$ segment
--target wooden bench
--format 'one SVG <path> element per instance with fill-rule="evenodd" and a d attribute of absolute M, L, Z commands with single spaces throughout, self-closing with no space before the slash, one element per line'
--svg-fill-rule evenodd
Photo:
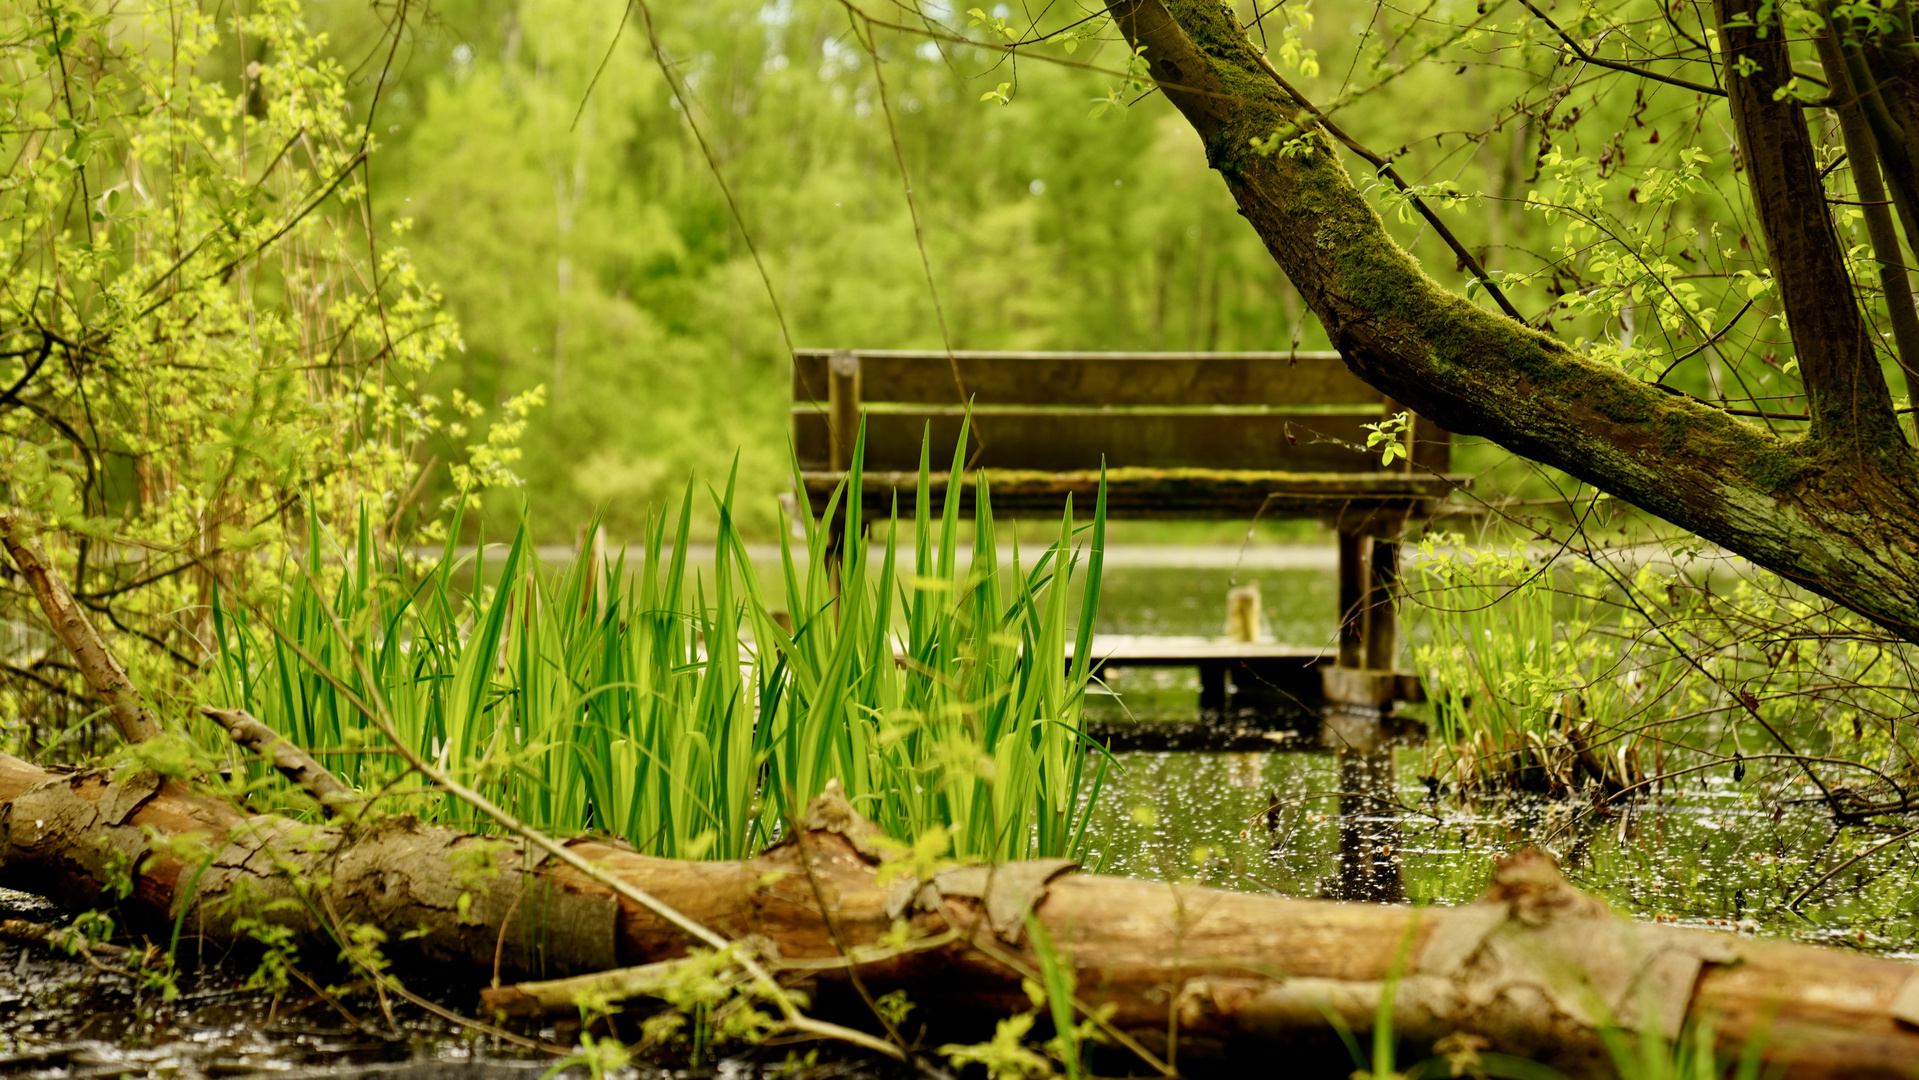
<path fill-rule="evenodd" d="M 1384 470 L 1363 426 L 1402 410 L 1361 380 L 1332 352 L 1184 353 L 964 352 L 804 349 L 794 356 L 792 433 L 808 501 L 817 515 L 844 476 L 861 420 L 866 426 L 862 503 L 871 520 L 915 499 L 923 434 L 930 429 L 935 462 L 949 460 L 971 400 L 974 436 L 957 494 L 969 513 L 979 471 L 987 473 L 995 513 L 1057 515 L 1070 494 L 1077 514 L 1090 514 L 1104 463 L 1109 518 L 1188 519 L 1318 518 L 1339 531 L 1340 615 L 1338 645 L 1319 672 L 1325 696 L 1340 703 L 1384 707 L 1403 697 L 1408 682 L 1393 671 L 1398 629 L 1391 601 L 1398 584 L 1398 548 L 1408 522 L 1442 512 L 1467 478 L 1450 474 L 1450 435 L 1422 417 L 1409 426 L 1410 457 Z M 932 478 L 937 498 L 951 494 L 953 479 L 941 471 Z M 1206 658 L 1182 655 L 1177 661 L 1207 668 Z"/>

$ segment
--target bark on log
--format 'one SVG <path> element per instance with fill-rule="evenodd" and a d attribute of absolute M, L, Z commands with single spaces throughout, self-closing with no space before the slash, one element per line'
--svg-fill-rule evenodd
<path fill-rule="evenodd" d="M 1059 861 L 949 870 L 931 882 L 879 887 L 869 822 L 822 800 L 803 835 L 747 862 L 691 863 L 647 857 L 604 843 L 580 841 L 572 849 L 713 928 L 809 974 L 827 995 L 846 978 L 835 943 L 872 950 L 900 917 L 929 949 L 887 953 L 859 968 L 870 991 L 904 988 L 927 1017 L 1004 1015 L 1028 1007 L 1010 960 L 1035 965 L 1020 926 L 1029 907 L 1073 961 L 1083 1001 L 1116 1006 L 1113 1024 L 1161 1052 L 1175 1039 L 1182 1068 L 1285 1046 L 1289 1055 L 1330 1043 L 1324 1009 L 1366 1032 L 1385 984 L 1402 970 L 1392 1012 L 1399 1032 L 1414 1048 L 1460 1030 L 1583 1076 L 1608 1074 L 1596 1027 L 1607 1021 L 1671 1036 L 1685 1020 L 1710 1020 L 1721 1044 L 1736 1051 L 1756 1034 L 1793 1077 L 1911 1077 L 1919 1067 L 1919 967 L 1885 958 L 1622 920 L 1567 884 L 1544 855 L 1522 855 L 1503 864 L 1482 901 L 1446 910 L 1306 901 L 1072 873 Z M 572 868 L 526 862 L 513 844 L 395 818 L 340 828 L 249 816 L 168 780 L 114 784 L 98 773 L 55 774 L 0 754 L 0 884 L 55 896 L 72 905 L 100 904 L 114 865 L 137 865 L 151 850 L 145 829 L 166 840 L 197 831 L 215 852 L 191 889 L 199 864 L 165 851 L 138 868 L 123 916 L 168 925 L 184 904 L 188 931 L 216 941 L 240 939 L 235 920 L 247 914 L 289 927 L 307 950 L 331 957 L 328 918 L 383 927 L 395 959 L 486 976 L 499 949 L 504 974 L 547 978 L 661 961 L 685 953 L 688 936 Z M 303 898 L 276 866 L 313 871 Z"/>

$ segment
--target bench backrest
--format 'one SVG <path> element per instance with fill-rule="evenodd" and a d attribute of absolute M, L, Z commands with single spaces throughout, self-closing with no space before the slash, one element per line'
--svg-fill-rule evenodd
<path fill-rule="evenodd" d="M 1352 374 L 1336 352 L 1144 353 L 1040 352 L 968 352 L 804 349 L 795 352 L 793 370 L 793 439 L 803 470 L 843 470 L 862 416 L 867 424 L 865 466 L 868 471 L 912 471 L 919 466 L 922 433 L 930 423 L 936 470 L 956 442 L 969 397 L 978 438 L 975 467 L 1057 472 L 1126 467 L 1309 472 L 1381 472 L 1379 453 L 1362 451 L 1368 432 L 1361 428 L 1400 408 Z M 1449 435 L 1422 418 L 1414 424 L 1413 461 L 1401 466 L 1445 472 L 1449 466 Z"/>

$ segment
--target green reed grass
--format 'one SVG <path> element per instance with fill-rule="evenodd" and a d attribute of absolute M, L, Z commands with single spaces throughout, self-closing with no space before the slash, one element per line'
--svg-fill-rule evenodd
<path fill-rule="evenodd" d="M 1442 549 L 1430 540 L 1421 544 L 1407 579 L 1409 613 L 1422 631 L 1413 656 L 1432 697 L 1435 743 L 1451 760 L 1462 783 L 1534 766 L 1566 782 L 1574 740 L 1600 754 L 1631 750 L 1638 740 L 1625 732 L 1636 694 L 1650 673 L 1659 682 L 1670 673 L 1673 657 L 1647 647 L 1645 625 L 1609 596 L 1606 584 L 1592 568 L 1574 562 L 1559 571 L 1530 559 L 1523 547 Z"/>
<path fill-rule="evenodd" d="M 1696 542 L 1675 542 L 1667 553 L 1595 552 L 1590 557 L 1543 562 L 1520 547 L 1472 547 L 1454 537 L 1423 541 L 1406 580 L 1406 612 L 1414 627 L 1414 658 L 1432 698 L 1433 769 L 1471 788 L 1492 781 L 1559 789 L 1591 777 L 1619 790 L 1638 790 L 1649 777 L 1679 778 L 1721 768 L 1737 784 L 1752 770 L 1769 785 L 1809 782 L 1837 806 L 1841 784 L 1848 809 L 1903 808 L 1919 785 L 1918 692 L 1906 675 L 1919 659 L 1913 647 L 1769 573 L 1738 560 L 1697 563 Z"/>
<path fill-rule="evenodd" d="M 1618 610 L 1602 611 L 1587 597 L 1561 589 L 1552 569 L 1531 563 L 1523 549 L 1484 548 L 1441 555 L 1428 543 L 1415 560 L 1409 590 L 1421 605 L 1430 636 L 1413 650 L 1419 667 L 1433 676 L 1438 705 L 1435 711 L 1442 738 L 1449 742 L 1463 741 L 1472 732 L 1488 731 L 1500 742 L 1547 735 L 1553 714 L 1568 694 L 1577 694 L 1591 706 L 1609 705 L 1613 687 L 1594 668 L 1618 661 L 1617 641 L 1595 636 L 1601 617 L 1621 621 Z"/>
<path fill-rule="evenodd" d="M 742 858 L 766 843 L 831 779 L 839 779 L 857 808 L 903 842 L 946 831 L 961 858 L 1003 859 L 1079 853 L 1104 766 L 1080 719 L 1105 538 L 1103 489 L 1082 552 L 1070 503 L 1055 541 L 1028 566 L 1000 567 L 987 482 L 979 480 L 970 569 L 962 566 L 958 491 L 933 518 L 929 446 L 923 449 L 911 550 L 902 550 L 898 509 L 872 527 L 880 554 L 847 542 L 836 594 L 831 535 L 823 523 L 844 512 L 847 537 L 866 535 L 858 497 L 863 440 L 853 468 L 820 521 L 807 516 L 803 549 L 783 538 L 775 596 L 764 594 L 733 520 L 733 486 L 712 496 L 720 518 L 714 563 L 700 572 L 687 564 L 694 495 L 690 485 L 673 523 L 656 513 L 638 552 L 597 568 L 585 557 L 556 572 L 539 565 L 523 522 L 490 586 L 486 566 L 457 559 L 450 539 L 439 559 L 411 572 L 397 553 L 382 554 L 364 520 L 350 548 L 331 544 L 316 522 L 271 611 L 216 605 L 212 696 L 223 706 L 245 708 L 325 761 L 343 780 L 431 819 L 478 827 L 448 795 L 410 790 L 398 757 L 384 751 L 340 686 L 367 700 L 377 688 L 410 745 L 544 830 L 610 832 L 648 853 L 679 857 Z M 378 688 L 366 687 L 352 658 L 356 653 Z M 1080 604 L 1076 625 L 1069 618 L 1076 574 Z"/>

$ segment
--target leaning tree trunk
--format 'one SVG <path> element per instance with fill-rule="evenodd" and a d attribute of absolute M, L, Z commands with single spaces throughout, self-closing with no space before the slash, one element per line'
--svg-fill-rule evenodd
<path fill-rule="evenodd" d="M 1919 1057 L 1919 967 L 1882 958 L 1621 920 L 1567 884 L 1543 854 L 1522 855 L 1503 864 L 1480 903 L 1435 909 L 1304 901 L 1074 873 L 1060 859 L 943 871 L 931 881 L 879 884 L 872 827 L 832 791 L 814 803 L 799 835 L 751 861 L 696 863 L 648 857 L 589 840 L 571 849 L 731 939 L 754 941 L 774 970 L 815 981 L 825 1001 L 846 984 L 849 953 L 870 992 L 903 988 L 926 1016 L 992 1018 L 1027 1007 L 1015 965 L 1036 966 L 1021 920 L 1030 911 L 1071 959 L 1084 1003 L 1114 1006 L 1113 1025 L 1185 1067 L 1285 1047 L 1290 1056 L 1329 1044 L 1328 1012 L 1356 1031 L 1369 1031 L 1384 987 L 1395 983 L 1392 1019 L 1412 1050 L 1461 1031 L 1585 1076 L 1607 1073 L 1597 1028 L 1607 1023 L 1672 1038 L 1687 1021 L 1710 1022 L 1723 1047 L 1736 1051 L 1755 1037 L 1796 1077 L 1909 1077 Z M 54 896 L 73 906 L 103 903 L 116 876 L 138 866 L 121 909 L 132 923 L 168 928 L 182 912 L 190 939 L 240 941 L 244 916 L 285 925 L 307 952 L 333 956 L 336 936 L 359 924 L 383 929 L 402 971 L 423 963 L 482 982 L 496 963 L 508 978 L 572 976 L 675 958 L 690 947 L 688 935 L 573 868 L 524 858 L 516 845 L 395 818 L 342 828 L 250 815 L 152 776 L 114 784 L 98 773 L 50 773 L 0 754 L 0 884 Z M 568 984 L 492 990 L 487 1003 L 509 1012 L 569 998 Z M 908 946 L 883 943 L 898 918 L 911 927 Z"/>
<path fill-rule="evenodd" d="M 1914 642 L 1919 639 L 1919 461 L 1906 443 L 1854 298 L 1796 103 L 1772 97 L 1787 71 L 1779 29 L 1764 34 L 1733 16 L 1779 17 L 1759 0 L 1720 0 L 1723 47 L 1751 63 L 1730 63 L 1732 113 L 1811 404 L 1812 430 L 1806 439 L 1781 438 L 1705 403 L 1674 394 L 1577 353 L 1562 342 L 1441 288 L 1395 243 L 1338 158 L 1337 131 L 1256 52 L 1230 6 L 1214 0 L 1108 0 L 1109 10 L 1131 44 L 1144 48 L 1152 76 L 1198 133 L 1245 215 L 1359 377 L 1454 432 L 1484 436 L 1516 452 L 1566 471 L 1829 597 Z M 1305 153 L 1261 153 L 1252 144 L 1282 137 L 1300 139 Z"/>

